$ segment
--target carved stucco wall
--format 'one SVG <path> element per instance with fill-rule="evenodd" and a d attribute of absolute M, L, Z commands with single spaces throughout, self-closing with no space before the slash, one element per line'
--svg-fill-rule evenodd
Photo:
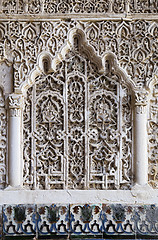
<path fill-rule="evenodd" d="M 60 51 L 61 59 L 57 56 L 55 67 L 48 53 L 42 53 L 40 62 L 46 64 L 46 69 L 43 69 L 42 77 L 36 76 L 35 83 L 27 95 L 27 103 L 24 113 L 24 177 L 25 181 L 24 185 L 32 188 L 47 189 L 120 189 L 128 189 L 132 183 L 132 112 L 131 95 L 126 85 L 130 84 L 123 79 L 121 71 L 116 69 L 114 56 L 110 53 L 103 57 L 103 65 L 100 58 L 96 56 L 92 47 L 85 42 L 83 30 L 74 28 L 68 32 L 68 36 L 67 44 Z"/>
<path fill-rule="evenodd" d="M 109 52 L 114 53 L 118 60 L 119 65 L 126 73 L 128 77 L 138 91 L 142 89 L 149 89 L 149 83 L 156 77 L 157 63 L 157 40 L 156 36 L 157 30 L 157 21 L 134 20 L 134 21 L 119 20 L 111 21 L 113 20 L 92 21 L 78 20 L 66 21 L 62 20 L 58 21 L 54 20 L 55 21 L 39 22 L 23 22 L 13 21 L 7 22 L 3 21 L 0 26 L 1 36 L 1 61 L 13 66 L 14 82 L 14 91 L 21 92 L 24 87 L 22 83 L 29 81 L 31 72 L 37 63 L 37 58 L 41 52 L 49 52 L 52 58 L 60 54 L 61 49 L 68 42 L 68 33 L 75 28 L 79 29 L 84 33 L 88 45 L 92 47 L 95 55 L 103 58 L 104 55 Z M 151 95 L 152 93 L 151 106 L 152 110 L 149 115 L 149 125 L 148 130 L 150 133 L 149 148 L 149 180 L 152 185 L 157 186 L 150 179 L 154 179 L 156 182 L 156 172 L 157 164 L 155 159 L 151 160 L 153 155 L 151 152 L 157 152 L 157 141 L 154 146 L 154 135 L 152 135 L 153 124 L 157 124 L 157 118 L 156 118 L 157 110 L 153 107 L 156 105 L 156 85 L 150 89 Z M 2 152 L 6 152 L 5 148 L 2 148 Z M 151 115 L 155 113 L 152 111 L 156 112 L 153 118 Z M 95 74 L 99 74 L 97 69 Z"/>
<path fill-rule="evenodd" d="M 36 217 L 40 215 L 43 220 L 36 219 L 32 224 L 32 235 L 37 229 L 42 232 L 44 227 L 45 213 L 48 213 L 47 219 L 50 225 L 49 215 L 51 211 L 60 212 L 60 215 L 65 216 L 65 234 L 72 232 L 79 234 L 73 222 L 83 218 L 84 213 L 93 215 L 98 231 L 90 230 L 94 234 L 107 233 L 111 226 L 116 234 L 121 231 L 126 234 L 157 234 L 156 227 L 151 228 L 147 227 L 154 218 L 152 225 L 157 223 L 156 214 L 157 208 L 142 206 L 143 204 L 157 203 L 158 176 L 158 80 L 157 76 L 158 62 L 158 2 L 153 0 L 123 1 L 119 0 L 105 1 L 30 1 L 1 1 L 0 6 L 0 124 L 0 172 L 1 204 L 59 203 L 68 204 L 61 206 L 29 206 L 20 208 L 13 205 L 3 207 L 3 222 L 5 234 L 10 234 L 10 221 L 14 221 L 19 214 L 27 209 L 31 209 L 27 216 L 30 225 L 31 214 L 35 212 Z M 141 204 L 142 210 L 137 206 L 103 206 L 112 202 L 126 204 Z M 129 227 L 129 232 L 120 229 L 119 220 Z M 97 205 L 67 205 L 70 203 L 96 203 Z M 122 219 L 116 219 L 117 211 L 122 213 Z M 132 215 L 125 223 L 125 212 Z M 13 234 L 21 233 L 17 224 L 17 230 Z M 74 221 L 70 212 L 76 217 Z M 63 234 L 59 227 L 57 232 Z M 107 215 L 107 222 L 103 218 Z M 90 216 L 87 221 L 92 221 Z M 112 215 L 115 223 L 112 223 Z M 59 220 L 63 221 L 64 217 Z"/>

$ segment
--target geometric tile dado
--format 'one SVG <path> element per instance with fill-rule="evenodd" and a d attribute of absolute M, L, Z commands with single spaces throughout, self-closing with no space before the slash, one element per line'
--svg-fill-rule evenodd
<path fill-rule="evenodd" d="M 0 240 L 2 236 L 2 229 L 3 225 L 2 218 L 2 206 L 0 206 Z"/>
<path fill-rule="evenodd" d="M 158 207 L 155 205 L 132 205 L 110 204 L 80 204 L 76 205 L 74 204 L 68 205 L 52 204 L 50 205 L 3 205 L 3 231 L 1 227 L 1 236 L 38 236 L 42 235 L 43 237 L 51 235 L 52 239 L 56 236 L 65 237 L 72 236 L 95 236 L 99 238 L 114 237 L 114 238 L 122 236 L 130 237 L 139 236 L 146 236 L 146 238 L 150 239 L 154 237 L 158 237 Z"/>

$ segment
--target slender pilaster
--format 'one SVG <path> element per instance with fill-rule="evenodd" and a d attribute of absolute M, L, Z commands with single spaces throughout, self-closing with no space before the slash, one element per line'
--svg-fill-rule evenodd
<path fill-rule="evenodd" d="M 134 124 L 134 156 L 135 154 L 134 161 L 135 180 L 135 184 L 137 184 L 141 186 L 144 186 L 148 184 L 148 167 L 147 148 L 147 112 L 148 96 L 148 92 L 146 91 L 138 91 L 136 92 L 135 93 L 135 105 Z"/>
<path fill-rule="evenodd" d="M 22 174 L 21 151 L 22 148 L 21 143 L 21 112 L 23 99 L 21 95 L 17 94 L 12 94 L 10 95 L 9 96 L 9 135 L 9 150 L 8 148 L 9 156 L 9 164 L 8 168 L 9 172 L 8 171 L 9 179 L 9 185 L 14 188 L 21 186 L 22 186 Z"/>

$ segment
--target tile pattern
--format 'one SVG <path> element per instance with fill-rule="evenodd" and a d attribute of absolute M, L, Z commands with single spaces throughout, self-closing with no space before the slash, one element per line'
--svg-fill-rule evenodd
<path fill-rule="evenodd" d="M 53 235 L 72 236 L 76 235 L 81 236 L 87 235 L 104 236 L 134 236 L 134 235 L 158 237 L 158 206 L 154 205 L 132 205 L 110 204 L 77 204 L 79 205 L 72 204 L 70 205 L 53 204 L 49 205 L 6 205 L 0 206 L 0 239 L 2 235 L 8 236 L 11 235 Z M 2 227 L 2 214 L 3 216 L 3 230 Z"/>
<path fill-rule="evenodd" d="M 69 230 L 69 205 L 51 204 L 53 205 L 38 205 L 37 208 L 37 225 L 38 233 L 41 234 L 49 234 L 53 233 L 62 234 L 67 234 Z"/>
<path fill-rule="evenodd" d="M 3 234 L 2 226 L 3 228 L 2 215 L 2 206 L 0 204 L 0 240 L 2 237 L 2 232 Z"/>
<path fill-rule="evenodd" d="M 102 206 L 101 204 L 97 204 L 93 205 L 86 204 L 84 205 L 71 205 L 70 208 L 70 232 L 74 234 L 99 234 L 101 229 L 102 223 L 100 216 L 102 208 Z"/>
<path fill-rule="evenodd" d="M 36 209 L 35 205 L 4 205 L 3 210 L 3 230 L 4 234 L 9 235 L 18 234 L 18 235 L 22 234 L 27 235 L 35 234 L 36 232 Z"/>

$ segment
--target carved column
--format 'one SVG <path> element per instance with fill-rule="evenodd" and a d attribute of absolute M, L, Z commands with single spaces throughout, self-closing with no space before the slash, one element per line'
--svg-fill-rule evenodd
<path fill-rule="evenodd" d="M 13 94 L 9 95 L 9 143 L 9 147 L 8 151 L 9 155 L 9 164 L 8 168 L 9 172 L 8 171 L 9 177 L 9 185 L 14 188 L 15 187 L 23 186 L 22 185 L 22 171 L 21 152 L 22 147 L 21 144 L 21 112 L 23 100 L 22 96 L 18 94 Z"/>
<path fill-rule="evenodd" d="M 148 184 L 148 167 L 147 148 L 147 112 L 148 96 L 148 92 L 146 91 L 139 91 L 135 92 L 135 105 L 134 124 L 134 150 L 135 156 L 134 160 L 135 164 L 134 168 L 135 172 L 135 183 L 139 185 L 144 186 Z"/>

